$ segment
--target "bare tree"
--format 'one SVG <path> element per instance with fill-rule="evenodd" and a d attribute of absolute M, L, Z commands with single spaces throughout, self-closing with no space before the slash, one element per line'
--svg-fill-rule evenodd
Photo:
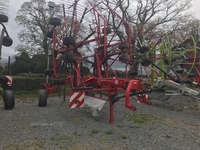
<path fill-rule="evenodd" d="M 48 25 L 49 15 L 47 5 L 45 1 L 46 0 L 32 0 L 29 2 L 24 2 L 21 7 L 18 11 L 17 15 L 15 19 L 18 24 L 23 27 L 23 31 L 22 29 L 18 34 L 19 40 L 23 43 L 17 47 L 17 51 L 21 52 L 25 50 L 26 51 L 31 55 L 38 53 L 43 53 L 47 54 L 47 43 L 46 34 L 48 30 Z"/>
<path fill-rule="evenodd" d="M 188 10 L 191 6 L 191 0 L 139 0 L 106 0 L 107 4 L 113 7 L 113 9 L 119 13 L 121 13 L 121 16 L 125 19 L 132 25 L 133 35 L 139 39 L 141 41 L 145 40 L 145 36 L 149 37 L 154 35 L 155 30 L 157 34 L 158 29 L 162 29 L 162 31 L 167 31 L 175 29 L 187 16 L 187 19 L 189 15 L 187 14 Z M 113 27 L 115 27 L 114 20 L 113 23 Z"/>

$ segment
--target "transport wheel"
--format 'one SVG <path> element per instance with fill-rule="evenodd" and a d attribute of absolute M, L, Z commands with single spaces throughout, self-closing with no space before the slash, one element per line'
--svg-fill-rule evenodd
<path fill-rule="evenodd" d="M 50 18 L 49 20 L 49 24 L 52 25 L 58 26 L 61 25 L 61 19 L 59 18 Z"/>
<path fill-rule="evenodd" d="M 5 90 L 3 94 L 4 108 L 7 109 L 13 109 L 15 104 L 14 94 L 12 90 Z"/>
<path fill-rule="evenodd" d="M 43 107 L 47 105 L 47 91 L 44 89 L 40 89 L 38 92 L 38 97 L 39 99 L 38 106 Z"/>
<path fill-rule="evenodd" d="M 8 36 L 4 36 L 3 39 L 2 45 L 3 45 L 7 47 L 11 46 L 13 44 L 13 40 L 9 37 Z"/>
<path fill-rule="evenodd" d="M 8 22 L 8 17 L 6 15 L 0 14 L 0 22 L 4 23 Z"/>

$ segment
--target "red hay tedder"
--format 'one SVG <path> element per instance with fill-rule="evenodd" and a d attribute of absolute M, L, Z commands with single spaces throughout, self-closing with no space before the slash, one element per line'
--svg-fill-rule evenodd
<path fill-rule="evenodd" d="M 151 87 L 146 88 L 144 80 L 137 78 L 137 64 L 140 63 L 144 66 L 148 66 L 150 64 L 156 66 L 151 60 L 147 59 L 139 60 L 136 56 L 137 52 L 135 46 L 135 40 L 132 33 L 130 24 L 112 8 L 102 1 L 94 4 L 89 0 L 87 0 L 87 7 L 81 7 L 81 1 L 77 0 L 68 2 L 64 0 L 62 0 L 63 4 L 58 6 L 62 7 L 63 17 L 62 22 L 60 18 L 52 16 L 49 21 L 50 30 L 47 34 L 49 41 L 49 58 L 52 58 L 52 69 L 48 69 L 44 72 L 47 76 L 47 82 L 41 83 L 42 87 L 39 91 L 39 106 L 46 106 L 48 95 L 58 90 L 61 86 L 66 87 L 67 84 L 70 85 L 70 93 L 69 104 L 70 108 L 79 108 L 84 106 L 88 106 L 91 108 L 93 116 L 97 116 L 99 112 L 107 101 L 110 103 L 110 124 L 114 123 L 114 103 L 122 98 L 125 99 L 125 107 L 131 110 L 136 110 L 135 106 L 130 103 L 130 96 L 136 96 L 138 101 L 150 105 L 152 104 L 148 98 L 147 93 L 156 90 Z M 169 80 L 164 80 L 161 84 L 175 87 L 194 95 L 199 95 L 199 93 L 188 88 L 182 88 L 180 84 L 175 83 L 174 78 L 161 69 L 157 67 L 164 74 L 172 78 Z M 113 66 L 116 62 L 123 64 L 126 78 L 119 78 L 117 75 Z M 140 53 L 146 53 L 146 48 L 142 46 Z M 54 84 L 48 81 L 49 77 L 53 78 Z M 49 5 L 52 9 L 55 5 L 49 1 Z M 118 91 L 124 90 L 124 94 L 118 95 Z M 87 72 L 83 69 L 86 67 L 89 68 Z M 65 90 L 64 91 L 64 101 L 65 99 Z"/>
<path fill-rule="evenodd" d="M 128 67 L 134 63 L 133 56 L 134 46 L 135 42 L 133 38 L 129 23 L 125 20 L 110 7 L 102 1 L 95 5 L 94 5 L 88 0 L 89 6 L 83 10 L 80 20 L 78 20 L 77 11 L 82 9 L 78 7 L 78 1 L 76 0 L 68 6 L 62 5 L 64 12 L 64 20 L 61 25 L 61 19 L 57 18 L 51 18 L 49 23 L 52 28 L 46 35 L 52 40 L 51 48 L 52 48 L 53 69 L 46 70 L 46 75 L 54 78 L 54 84 L 52 87 L 49 82 L 42 83 L 43 89 L 39 90 L 39 106 L 46 106 L 47 102 L 47 96 L 58 89 L 60 86 L 68 84 L 70 85 L 70 108 L 79 108 L 84 106 L 85 104 L 99 111 L 107 100 L 110 104 L 110 123 L 114 123 L 113 110 L 114 103 L 118 101 L 121 98 L 125 98 L 125 107 L 131 110 L 136 110 L 136 107 L 131 104 L 130 99 L 130 95 L 137 95 L 138 99 L 141 103 L 151 104 L 146 95 L 146 91 L 143 88 L 143 83 L 138 79 L 130 79 L 128 74 L 134 74 L 134 72 L 129 72 Z M 117 61 L 123 63 L 125 67 L 126 78 L 119 78 L 111 66 Z M 91 65 L 89 74 L 84 74 L 82 67 L 84 62 Z M 113 21 L 113 17 L 118 19 L 119 21 L 114 28 L 110 26 L 108 20 Z M 117 35 L 121 32 L 119 31 L 122 30 L 127 34 L 125 40 L 120 40 Z M 88 56 L 83 55 L 84 49 L 93 47 L 93 49 Z M 100 9 L 109 12 L 109 17 L 105 18 Z M 125 94 L 119 97 L 117 92 L 120 90 L 125 90 Z M 98 93 L 104 93 L 108 98 L 97 97 Z M 61 66 L 63 70 L 68 71 L 68 75 L 58 71 Z M 72 14 L 68 16 L 66 14 L 70 12 Z"/>

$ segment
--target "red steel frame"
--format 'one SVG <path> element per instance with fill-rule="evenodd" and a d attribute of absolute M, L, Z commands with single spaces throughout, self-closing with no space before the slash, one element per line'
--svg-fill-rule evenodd
<path fill-rule="evenodd" d="M 125 107 L 131 110 L 136 110 L 135 106 L 131 104 L 130 100 L 130 96 L 132 92 L 136 92 L 137 98 L 139 102 L 151 105 L 151 103 L 147 97 L 145 92 L 142 87 L 143 85 L 139 79 L 132 79 L 128 78 L 128 72 L 127 67 L 132 60 L 132 35 L 129 23 L 126 21 L 119 15 L 110 7 L 106 5 L 107 4 L 102 1 L 94 6 L 89 0 L 87 0 L 91 7 L 88 12 L 92 11 L 95 17 L 96 25 L 95 33 L 96 33 L 94 37 L 83 41 L 77 42 L 77 43 L 73 52 L 77 55 L 76 60 L 73 64 L 74 74 L 71 74 L 64 79 L 64 84 L 70 84 L 71 90 L 75 91 L 96 92 L 108 92 L 108 97 L 107 101 L 110 101 L 110 124 L 114 123 L 114 103 L 112 100 L 112 96 L 119 90 L 125 90 Z M 111 37 L 108 41 L 107 35 L 107 31 L 108 25 L 106 20 L 104 17 L 96 8 L 101 5 L 106 8 L 117 17 L 121 20 L 121 24 L 123 24 L 127 27 L 128 31 L 127 35 L 127 39 L 123 41 L 115 41 L 113 40 L 116 35 L 116 31 L 109 37 Z M 86 44 L 91 42 L 97 42 L 97 47 L 94 51 L 95 66 L 94 67 L 96 70 L 95 74 L 91 76 L 85 76 L 81 77 L 81 69 L 80 69 L 82 58 L 81 54 L 79 52 L 79 48 Z M 109 70 L 114 71 L 111 66 L 107 62 L 107 58 L 113 59 L 114 63 L 117 59 L 123 53 L 116 47 L 124 43 L 128 43 L 129 46 L 127 54 L 131 59 L 125 63 L 126 67 L 126 78 L 118 78 L 117 76 L 111 77 L 109 75 Z M 52 77 L 55 79 L 59 79 L 60 77 L 58 74 L 57 69 L 63 60 L 66 53 L 66 47 L 58 37 L 57 34 L 59 34 L 59 27 L 55 27 L 53 30 L 53 42 L 52 46 L 53 50 L 53 73 Z M 56 85 L 51 87 L 50 83 L 42 83 L 47 91 L 48 95 L 57 90 L 61 85 Z M 115 52 L 110 54 L 106 53 L 108 48 L 112 48 L 115 49 Z M 77 21 L 76 13 L 73 13 L 74 15 L 72 19 L 72 23 Z M 101 32 L 102 26 L 100 26 L 100 20 L 104 30 L 104 35 L 98 34 Z M 62 54 L 62 56 L 59 60 L 55 58 L 59 55 L 57 54 Z M 71 31 L 77 31 L 80 29 L 71 29 Z M 106 68 L 102 74 L 102 67 Z M 103 39 L 103 45 L 99 42 Z M 74 6 L 78 2 L 75 0 Z M 61 45 L 61 48 L 58 48 L 58 45 Z M 114 59 L 112 56 L 116 56 Z"/>

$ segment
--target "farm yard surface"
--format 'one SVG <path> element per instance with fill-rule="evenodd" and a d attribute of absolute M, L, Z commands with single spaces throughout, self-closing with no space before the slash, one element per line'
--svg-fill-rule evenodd
<path fill-rule="evenodd" d="M 123 99 L 115 103 L 114 114 L 115 124 L 109 124 L 109 103 L 106 103 L 102 110 L 101 109 L 99 118 L 94 119 L 87 108 L 73 109 L 69 109 L 69 104 L 68 99 L 63 102 L 63 98 L 55 97 L 49 97 L 47 107 L 37 107 L 38 99 L 16 100 L 16 104 L 14 110 L 4 110 L 2 101 L 0 104 L 0 149 L 3 150 L 48 150 L 68 150 L 145 150 L 200 150 L 200 112 L 198 109 L 198 103 L 191 98 L 184 96 L 173 96 L 167 101 L 162 101 L 152 100 L 153 105 L 138 104 L 134 99 L 131 100 L 138 109 L 135 111 L 131 111 L 125 108 Z"/>

